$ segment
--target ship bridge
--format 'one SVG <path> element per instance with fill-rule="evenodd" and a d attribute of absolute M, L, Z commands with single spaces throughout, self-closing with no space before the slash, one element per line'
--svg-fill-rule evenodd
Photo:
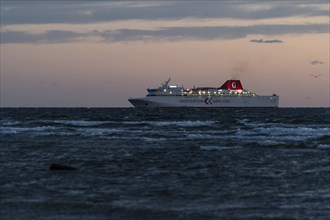
<path fill-rule="evenodd" d="M 161 86 L 156 89 L 153 89 L 147 88 L 148 93 L 147 96 L 168 95 L 180 95 L 184 94 L 184 90 L 185 90 L 183 86 L 173 85 L 169 85 L 169 83 L 171 79 L 169 78 L 168 80 L 163 83 L 162 84 Z"/>

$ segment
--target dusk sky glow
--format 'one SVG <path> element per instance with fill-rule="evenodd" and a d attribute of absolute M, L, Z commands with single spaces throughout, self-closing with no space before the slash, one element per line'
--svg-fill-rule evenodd
<path fill-rule="evenodd" d="M 173 84 L 183 85 L 187 88 L 195 86 L 220 86 L 229 78 L 241 79 L 243 87 L 261 95 L 270 95 L 276 92 L 280 97 L 280 107 L 329 107 L 330 69 L 329 65 L 330 55 L 330 6 L 328 0 L 320 1 L 9 1 L 1 0 L 1 56 L 0 107 L 131 107 L 128 98 L 145 96 L 147 87 L 157 87 L 170 76 Z"/>

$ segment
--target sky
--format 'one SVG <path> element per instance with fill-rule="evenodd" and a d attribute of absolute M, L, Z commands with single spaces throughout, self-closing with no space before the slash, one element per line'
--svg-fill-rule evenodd
<path fill-rule="evenodd" d="M 261 95 L 271 95 L 276 92 L 280 97 L 279 107 L 330 107 L 329 99 L 330 75 L 329 71 L 330 41 L 329 23 L 330 19 L 330 10 L 329 1 L 186 1 L 23 1 L 11 1 L 1 0 L 0 77 L 0 107 L 130 107 L 129 97 L 145 97 L 147 87 L 157 87 L 171 76 L 172 84 L 183 85 L 186 89 L 195 86 L 220 87 L 227 79 L 240 79 L 244 88 Z"/>

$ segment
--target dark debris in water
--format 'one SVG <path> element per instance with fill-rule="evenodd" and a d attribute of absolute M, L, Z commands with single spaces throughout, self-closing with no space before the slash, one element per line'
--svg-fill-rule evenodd
<path fill-rule="evenodd" d="M 54 163 L 50 165 L 49 170 L 56 171 L 75 171 L 79 169 L 76 168 L 71 166 L 65 165 Z"/>

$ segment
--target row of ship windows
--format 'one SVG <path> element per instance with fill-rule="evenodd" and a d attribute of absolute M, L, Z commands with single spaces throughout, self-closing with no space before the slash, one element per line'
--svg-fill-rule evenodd
<path fill-rule="evenodd" d="M 170 91 L 167 93 L 166 89 L 164 89 L 164 93 L 160 92 L 162 93 L 149 93 L 150 95 L 153 94 L 158 94 L 156 95 L 165 94 L 173 94 L 180 95 L 184 94 L 195 95 L 204 95 L 208 94 L 209 95 L 213 94 L 215 95 L 219 94 L 220 95 L 235 94 L 235 95 L 239 94 L 250 95 L 248 94 L 253 95 L 253 93 L 245 91 L 238 91 L 240 92 L 234 91 L 230 91 L 226 92 L 222 91 L 215 92 L 217 91 L 212 92 L 208 91 L 209 92 L 204 91 L 194 92 L 193 91 L 187 92 L 183 92 L 182 90 L 180 94 L 179 91 L 174 93 L 171 91 Z"/>
<path fill-rule="evenodd" d="M 210 93 L 206 94 L 205 92 L 204 94 L 198 93 L 191 93 L 175 94 L 170 93 L 166 94 L 162 93 L 163 94 L 149 94 L 146 96 L 207 96 L 211 95 Z M 216 94 L 212 94 L 212 96 L 253 96 L 253 97 L 257 95 L 253 93 L 230 93 L 232 94 L 226 93 L 214 93 Z"/>

